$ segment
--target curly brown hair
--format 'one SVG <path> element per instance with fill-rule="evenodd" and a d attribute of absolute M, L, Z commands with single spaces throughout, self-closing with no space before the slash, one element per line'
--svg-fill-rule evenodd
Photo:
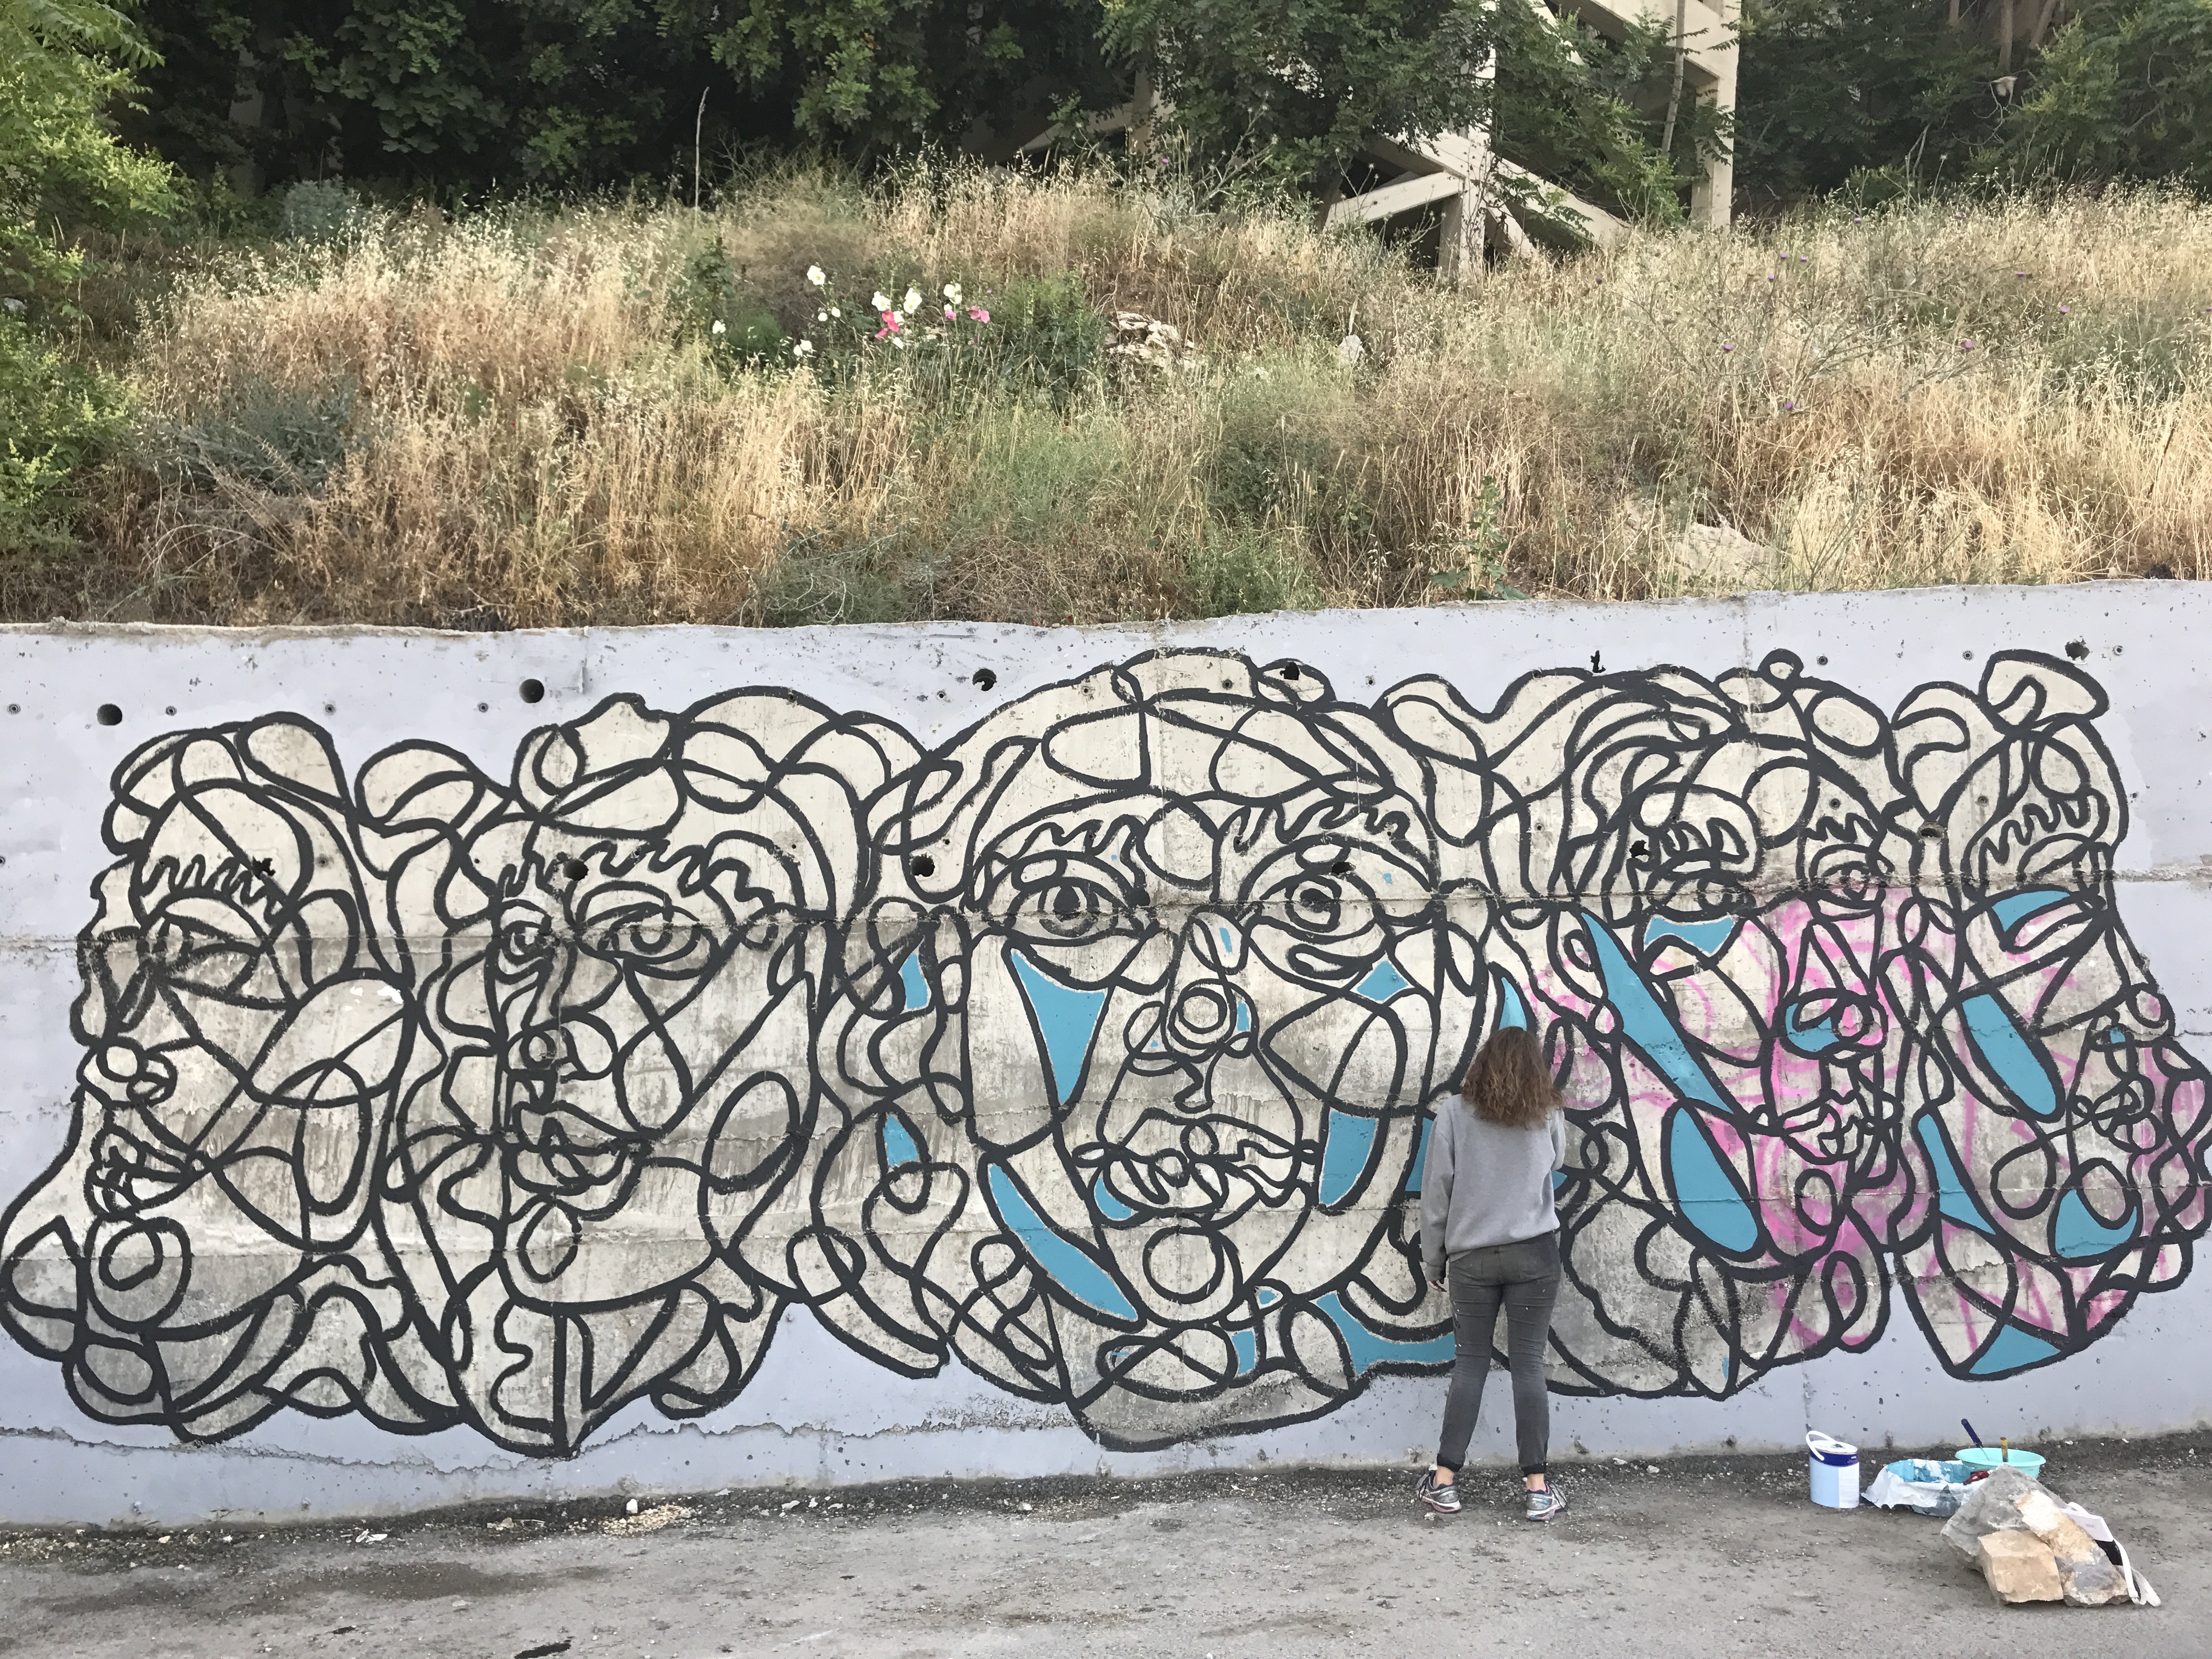
<path fill-rule="evenodd" d="M 1525 1028 L 1502 1025 L 1488 1038 L 1468 1068 L 1462 1086 L 1462 1096 L 1478 1118 L 1503 1127 L 1531 1128 L 1541 1126 L 1560 1103 L 1560 1091 L 1552 1076 L 1537 1039 Z"/>

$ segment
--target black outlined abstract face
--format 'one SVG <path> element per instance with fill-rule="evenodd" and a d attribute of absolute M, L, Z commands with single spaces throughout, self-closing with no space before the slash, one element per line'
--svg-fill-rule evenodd
<path fill-rule="evenodd" d="M 448 1061 L 409 1105 L 399 1188 L 411 1201 L 410 1261 L 463 1402 L 507 1443 L 564 1449 L 641 1392 L 672 1412 L 701 1411 L 732 1394 L 757 1360 L 785 1299 L 823 1279 L 795 1176 L 809 1163 L 816 1109 L 811 1054 L 815 1012 L 836 958 L 836 932 L 862 880 L 855 787 L 880 786 L 893 758 L 868 729 L 787 697 L 738 696 L 670 716 L 618 697 L 577 724 L 540 731 L 523 748 L 510 796 L 460 846 L 477 906 L 456 919 L 457 947 L 434 999 Z M 403 752 L 379 763 L 381 788 L 400 789 L 393 771 L 441 765 L 432 755 Z"/>
<path fill-rule="evenodd" d="M 1307 1416 L 1346 1397 L 1370 1370 L 1434 1358 L 1414 1337 L 1420 1294 L 1404 1254 L 1389 1244 L 1419 1146 L 1423 1105 L 1457 1073 L 1480 989 L 1453 982 L 1416 769 L 1369 712 L 1336 702 L 1310 670 L 1257 674 L 1242 659 L 1193 652 L 1142 660 L 1025 697 L 939 752 L 879 816 L 887 890 L 902 872 L 916 906 L 957 906 L 966 924 L 961 975 L 967 1130 L 996 1239 L 963 1323 L 996 1331 L 1018 1301 L 1024 1316 L 999 1338 L 1007 1357 L 1116 1444 L 1156 1443 L 1223 1425 Z"/>
<path fill-rule="evenodd" d="M 276 716 L 252 725 L 161 738 L 136 752 L 119 771 L 106 840 L 118 858 L 95 885 L 100 908 L 80 943 L 84 988 L 73 1017 L 83 1048 L 71 1141 L 59 1160 L 9 1211 L 4 1243 L 7 1318 L 21 1340 L 65 1364 L 71 1393 L 89 1413 L 107 1421 L 165 1420 L 188 1438 L 221 1438 L 290 1403 L 327 1411 L 358 1406 L 394 1426 L 421 1424 L 435 1413 L 374 1356 L 406 1335 L 404 1307 L 378 1262 L 372 1219 L 387 1126 L 413 1052 L 416 1018 L 403 974 L 372 933 L 349 803 L 327 743 L 306 724 Z"/>
<path fill-rule="evenodd" d="M 1728 1396 L 1781 1365 L 1875 1344 L 1899 1297 L 1948 1373 L 1986 1380 L 2079 1353 L 2148 1291 L 2180 1282 L 2205 1224 L 2206 1084 L 2113 902 L 2127 798 L 2096 730 L 2104 694 L 2071 664 L 1999 653 L 1974 686 L 1926 685 L 1888 714 L 1777 652 L 1754 670 L 1534 673 L 1481 709 L 1434 678 L 1349 702 L 1307 665 L 1162 649 L 1012 699 L 926 755 L 893 726 L 770 688 L 663 714 L 626 695 L 526 740 L 507 782 L 428 743 L 389 748 L 347 789 L 323 733 L 295 715 L 158 738 L 118 769 L 74 1034 L 84 1050 L 68 1146 L 0 1224 L 0 1316 L 95 1416 L 219 1438 L 288 1404 L 413 1432 L 462 1422 L 516 1451 L 563 1455 L 632 1402 L 690 1417 L 735 1399 L 794 1304 L 875 1364 L 916 1377 L 957 1360 L 1013 1395 L 1064 1406 L 1102 1443 L 1134 1449 L 1324 1413 L 1383 1375 L 1449 1361 L 1443 1309 L 1421 1294 L 1412 1228 L 1426 1117 L 1497 1024 L 1540 1030 L 1577 1131 L 1558 1190 L 1567 1274 L 1550 1358 L 1561 1391 Z"/>

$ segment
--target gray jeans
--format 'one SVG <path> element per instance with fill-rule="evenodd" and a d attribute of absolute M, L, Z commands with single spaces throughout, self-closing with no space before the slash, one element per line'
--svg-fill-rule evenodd
<path fill-rule="evenodd" d="M 1455 1472 L 1462 1465 L 1478 1416 L 1491 1360 L 1497 1319 L 1501 1305 L 1506 1314 L 1518 1453 L 1523 1474 L 1546 1474 L 1548 1443 L 1548 1398 L 1542 1360 L 1562 1272 L 1556 1232 L 1522 1241 L 1461 1252 L 1449 1258 L 1445 1277 L 1452 1304 L 1455 1352 L 1436 1462 Z"/>

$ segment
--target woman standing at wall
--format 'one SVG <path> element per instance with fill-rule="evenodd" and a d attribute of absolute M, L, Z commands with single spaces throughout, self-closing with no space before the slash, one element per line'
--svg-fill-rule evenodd
<path fill-rule="evenodd" d="M 1548 1399 L 1542 1361 L 1561 1271 L 1552 1176 L 1564 1165 L 1565 1139 L 1559 1096 L 1536 1039 L 1525 1029 L 1503 1026 L 1491 1036 L 1468 1068 L 1460 1097 L 1437 1109 L 1422 1180 L 1424 1275 L 1433 1288 L 1450 1291 L 1455 1351 L 1436 1463 L 1423 1477 L 1417 1492 L 1434 1510 L 1451 1515 L 1462 1508 L 1455 1479 L 1479 1414 L 1499 1309 L 1506 1315 L 1518 1450 L 1530 1521 L 1549 1522 L 1567 1507 L 1547 1478 Z"/>

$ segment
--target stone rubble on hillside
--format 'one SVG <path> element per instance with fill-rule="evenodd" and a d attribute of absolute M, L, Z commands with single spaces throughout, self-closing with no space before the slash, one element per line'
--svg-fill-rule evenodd
<path fill-rule="evenodd" d="M 1169 373 L 1194 366 L 1199 354 L 1174 325 L 1138 313 L 1121 310 L 1114 314 L 1115 343 L 1108 348 L 1108 356 L 1125 364 L 1153 368 Z"/>

